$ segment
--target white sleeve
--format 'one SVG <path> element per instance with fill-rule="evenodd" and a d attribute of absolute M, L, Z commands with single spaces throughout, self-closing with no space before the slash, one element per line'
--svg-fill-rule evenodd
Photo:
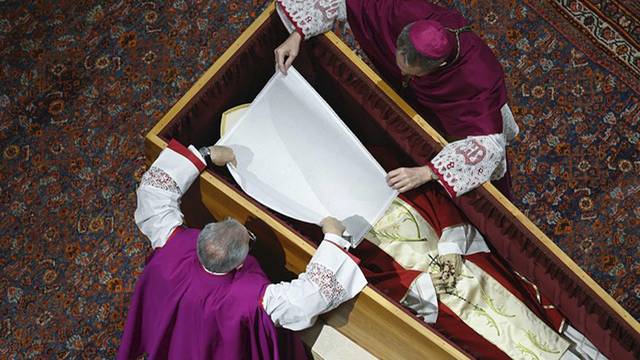
<path fill-rule="evenodd" d="M 569 324 L 565 323 L 567 325 L 560 332 L 566 339 L 573 343 L 571 347 L 560 357 L 560 360 L 586 359 L 593 360 L 608 360 L 595 346 L 592 342 L 588 339 L 579 331 Z"/>
<path fill-rule="evenodd" d="M 417 315 L 427 323 L 434 323 L 437 321 L 438 311 L 438 303 L 436 291 L 429 273 L 424 272 L 415 278 L 401 302 L 401 304 L 416 312 Z"/>
<path fill-rule="evenodd" d="M 443 230 L 437 245 L 439 255 L 456 254 L 469 255 L 481 252 L 490 252 L 490 251 L 483 237 L 475 227 L 468 223 L 464 223 L 448 227 Z"/>
<path fill-rule="evenodd" d="M 354 260 L 330 240 L 325 238 L 308 264 L 305 272 L 300 274 L 298 278 L 290 282 L 283 282 L 267 286 L 262 302 L 263 307 L 275 325 L 297 331 L 313 326 L 318 315 L 329 311 L 358 294 L 368 282 Z"/>
<path fill-rule="evenodd" d="M 481 136 L 475 136 L 450 143 L 432 159 L 429 165 L 438 176 L 440 182 L 447 191 L 451 197 L 457 197 L 479 186 L 485 182 L 501 178 L 506 173 L 506 142 L 503 133 Z"/>
<path fill-rule="evenodd" d="M 508 104 L 504 104 L 501 109 L 503 124 L 502 133 L 482 136 L 474 136 L 448 144 L 429 164 L 432 169 L 439 177 L 439 181 L 447 191 L 451 197 L 459 196 L 479 186 L 486 181 L 499 179 L 503 177 L 506 171 L 506 145 L 514 139 L 520 131 Z"/>
<path fill-rule="evenodd" d="M 345 250 L 347 250 L 351 247 L 351 243 L 343 237 L 336 234 L 329 233 L 325 233 L 324 240 L 329 240 L 340 247 Z"/>
<path fill-rule="evenodd" d="M 149 239 L 153 248 L 160 247 L 164 245 L 174 229 L 183 223 L 183 215 L 179 207 L 181 197 L 185 193 L 204 167 L 205 163 L 198 151 L 192 145 L 187 149 L 173 141 L 168 148 L 164 149 L 156 160 L 142 177 L 140 185 L 137 191 L 137 207 L 134 214 L 136 225 Z"/>
<path fill-rule="evenodd" d="M 346 4 L 345 0 L 277 0 L 277 4 L 276 9 L 281 20 L 289 32 L 298 31 L 307 39 L 330 30 L 337 19 L 341 21 L 346 19 Z"/>

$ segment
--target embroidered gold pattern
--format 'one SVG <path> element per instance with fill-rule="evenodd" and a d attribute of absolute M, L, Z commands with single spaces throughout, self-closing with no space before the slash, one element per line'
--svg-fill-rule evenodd
<path fill-rule="evenodd" d="M 557 354 L 561 352 L 559 350 L 555 350 L 548 344 L 541 341 L 536 334 L 529 330 L 526 331 L 527 337 L 535 347 L 542 351 Z"/>
<path fill-rule="evenodd" d="M 518 343 L 517 342 L 516 347 L 523 355 L 523 360 L 527 355 L 530 359 L 539 360 L 541 359 L 531 350 L 525 346 L 520 343 Z"/>

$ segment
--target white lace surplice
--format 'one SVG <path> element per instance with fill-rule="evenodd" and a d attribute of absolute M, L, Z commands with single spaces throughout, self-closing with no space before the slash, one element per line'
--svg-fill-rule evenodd
<path fill-rule="evenodd" d="M 277 0 L 277 4 L 276 8 L 281 20 L 289 32 L 298 31 L 306 39 L 330 30 L 336 20 L 341 21 L 346 19 L 346 4 L 344 0 Z"/>
<path fill-rule="evenodd" d="M 464 139 L 450 143 L 428 164 L 439 177 L 439 182 L 447 191 L 451 197 L 456 197 L 464 194 L 488 181 L 496 180 L 503 177 L 507 169 L 506 156 L 506 145 L 520 132 L 509 107 L 506 103 L 501 109 L 503 121 L 503 132 L 479 136 L 470 136 Z M 342 0 L 277 0 L 277 11 L 283 24 L 290 32 L 297 31 L 307 39 L 332 29 L 334 22 L 346 20 L 347 16 L 346 2 Z"/>
<path fill-rule="evenodd" d="M 267 286 L 262 302 L 263 307 L 272 320 L 276 325 L 295 330 L 299 330 L 313 325 L 317 316 L 334 308 L 343 302 L 352 298 L 363 289 L 367 282 L 358 266 L 344 250 L 349 246 L 349 242 L 337 235 L 326 234 L 318 249 L 310 261 L 305 272 L 295 280 Z M 180 209 L 180 200 L 204 167 L 204 161 L 197 150 L 191 145 L 188 149 L 172 142 L 159 156 L 142 178 L 137 194 L 137 207 L 135 213 L 135 220 L 138 227 L 149 239 L 153 248 L 163 247 L 175 228 L 183 224 L 183 215 Z"/>
<path fill-rule="evenodd" d="M 295 281 L 269 285 L 266 290 L 263 303 L 264 308 L 277 326 L 282 326 L 292 330 L 301 330 L 314 324 L 318 315 L 331 310 L 335 308 L 343 302 L 354 297 L 366 284 L 366 280 L 356 264 L 349 256 L 328 241 L 333 241 L 332 235 L 328 233 L 304 272 Z"/>
<path fill-rule="evenodd" d="M 439 177 L 439 181 L 452 197 L 461 195 L 479 186 L 488 181 L 497 180 L 503 177 L 507 169 L 506 146 L 518 134 L 519 130 L 508 105 L 506 103 L 501 109 L 503 124 L 503 133 L 479 136 L 471 136 L 461 140 L 450 143 L 432 159 L 429 165 Z"/>

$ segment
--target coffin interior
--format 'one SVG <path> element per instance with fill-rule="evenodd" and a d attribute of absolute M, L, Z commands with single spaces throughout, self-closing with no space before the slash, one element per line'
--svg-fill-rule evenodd
<path fill-rule="evenodd" d="M 584 333 L 610 358 L 631 358 L 640 356 L 640 338 L 635 321 L 609 298 L 604 297 L 601 289 L 581 271 L 491 186 L 486 186 L 456 200 L 456 204 L 489 240 L 498 255 L 507 261 L 513 268 L 538 284 L 542 293 L 552 299 L 573 325 Z M 441 140 L 430 135 L 418 121 L 414 121 L 400 100 L 388 96 L 352 59 L 335 45 L 336 38 L 321 36 L 306 42 L 294 65 L 336 112 L 386 170 L 400 166 L 414 166 L 425 163 L 442 148 Z M 274 72 L 273 49 L 288 36 L 275 13 L 265 15 L 249 32 L 242 41 L 232 45 L 230 56 L 205 83 L 183 98 L 151 133 L 167 143 L 173 137 L 184 144 L 209 145 L 219 138 L 221 114 L 226 110 L 253 100 Z M 246 199 L 312 246 L 322 237 L 318 227 L 294 220 L 264 208 L 250 199 Z M 270 276 L 278 281 L 292 276 L 281 269 L 287 262 L 273 235 L 269 245 L 257 251 Z M 225 169 L 206 170 L 209 178 L 237 191 L 235 196 L 245 196 Z M 191 225 L 198 226 L 212 220 L 204 207 L 190 206 L 185 212 Z M 453 346 L 444 338 L 440 344 L 451 356 L 460 357 L 465 345 Z M 432 328 L 416 319 L 413 323 L 405 326 L 420 326 L 428 333 L 434 333 Z M 248 221 L 247 226 L 257 233 L 264 224 Z M 188 194 L 197 203 L 202 201 L 202 195 Z M 398 305 L 398 309 L 394 311 L 406 317 L 408 312 Z M 269 229 L 265 229 L 263 239 L 269 239 Z M 154 149 L 149 152 L 155 155 L 159 149 Z M 376 292 L 381 299 L 383 294 Z M 195 185 L 201 189 L 206 186 Z"/>

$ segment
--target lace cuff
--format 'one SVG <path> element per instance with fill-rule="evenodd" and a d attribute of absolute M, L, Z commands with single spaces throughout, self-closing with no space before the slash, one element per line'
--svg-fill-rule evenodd
<path fill-rule="evenodd" d="M 501 178 L 506 170 L 506 161 L 505 140 L 503 134 L 493 134 L 493 135 L 469 137 L 449 144 L 428 164 L 438 176 L 439 180 L 451 197 L 457 197 L 479 186 L 487 181 Z"/>
<path fill-rule="evenodd" d="M 338 281 L 333 271 L 321 264 L 312 262 L 308 266 L 305 274 L 309 281 L 316 285 L 324 299 L 332 306 L 340 304 L 347 295 L 345 289 Z"/>
<path fill-rule="evenodd" d="M 313 265 L 314 267 L 321 266 L 331 272 L 333 278 L 342 289 L 344 289 L 345 293 L 341 301 L 345 301 L 353 297 L 363 289 L 367 282 L 362 272 L 359 268 L 356 262 L 352 259 L 348 253 L 329 241 L 322 241 L 316 252 L 310 261 L 309 266 Z"/>
<path fill-rule="evenodd" d="M 272 284 L 267 286 L 262 302 L 264 309 L 276 325 L 297 331 L 309 327 L 314 323 L 317 316 L 335 308 L 343 302 L 355 296 L 366 284 L 366 279 L 354 261 L 341 249 L 328 241 L 323 241 L 309 263 L 304 273 L 300 274 L 298 278 L 289 283 Z"/>
<path fill-rule="evenodd" d="M 346 5 L 344 0 L 277 0 L 277 5 L 284 13 L 295 29 L 303 35 L 305 39 L 309 38 L 330 30 L 333 26 L 334 21 L 346 19 Z M 290 29 L 287 22 L 282 16 L 282 12 L 278 12 L 286 27 Z"/>
<path fill-rule="evenodd" d="M 141 180 L 141 186 L 147 186 L 156 188 L 162 190 L 181 195 L 181 192 L 179 186 L 171 176 L 161 168 L 155 166 L 151 166 L 147 172 L 145 172 Z"/>

